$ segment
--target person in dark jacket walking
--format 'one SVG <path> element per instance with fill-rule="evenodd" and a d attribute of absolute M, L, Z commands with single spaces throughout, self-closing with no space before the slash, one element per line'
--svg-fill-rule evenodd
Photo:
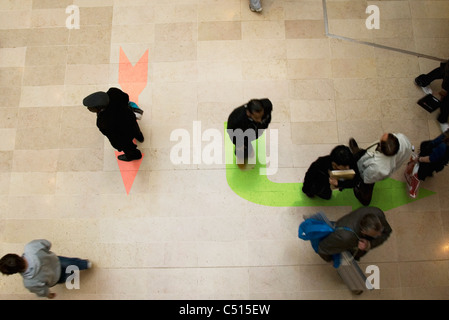
<path fill-rule="evenodd" d="M 141 159 L 142 155 L 134 142 L 134 138 L 140 142 L 144 142 L 144 137 L 137 122 L 135 114 L 129 106 L 129 98 L 128 94 L 117 88 L 111 88 L 106 92 L 96 92 L 84 98 L 83 105 L 87 107 L 89 111 L 97 113 L 97 119 L 96 124 L 99 129 L 109 140 L 113 148 L 119 151 L 123 151 L 124 155 L 119 155 L 118 159 L 122 161 L 129 161 Z"/>
<path fill-rule="evenodd" d="M 235 153 L 237 157 L 237 163 L 240 168 L 243 169 L 247 163 L 248 158 L 254 156 L 254 150 L 250 142 L 259 138 L 268 127 L 271 121 L 272 105 L 271 100 L 264 98 L 266 99 L 252 99 L 246 104 L 234 109 L 228 118 L 227 127 L 227 131 L 235 147 Z"/>
<path fill-rule="evenodd" d="M 359 178 L 356 160 L 349 147 L 343 145 L 339 145 L 332 149 L 330 155 L 320 157 L 314 162 L 310 166 L 306 173 L 303 185 L 302 190 L 308 197 L 312 198 L 316 196 L 326 200 L 330 199 L 332 195 L 332 189 L 338 189 L 341 191 L 347 188 L 353 188 L 355 183 Z M 329 171 L 336 170 L 349 170 L 352 169 L 356 173 L 353 179 L 345 180 L 338 180 L 330 177 Z"/>
<path fill-rule="evenodd" d="M 386 219 L 384 212 L 380 209 L 376 207 L 362 207 L 351 212 L 342 217 L 335 222 L 335 231 L 331 233 L 319 242 L 318 249 L 318 253 L 322 259 L 328 262 L 332 261 L 332 255 L 348 251 L 352 254 L 357 261 L 369 251 L 381 245 L 387 240 L 391 233 L 392 229 Z"/>

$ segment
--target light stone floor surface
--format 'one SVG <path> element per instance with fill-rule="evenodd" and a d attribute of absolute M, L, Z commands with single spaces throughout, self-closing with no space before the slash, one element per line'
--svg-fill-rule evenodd
<path fill-rule="evenodd" d="M 415 146 L 440 134 L 435 113 L 427 113 L 415 103 L 424 94 L 413 82 L 415 77 L 438 66 L 440 61 L 419 55 L 447 59 L 449 50 L 449 0 L 350 1 L 340 0 L 262 0 L 263 14 L 251 13 L 245 0 L 0 0 L 0 252 L 21 254 L 25 243 L 42 237 L 53 242 L 52 250 L 60 255 L 90 258 L 95 268 L 82 273 L 79 291 L 56 286 L 57 299 L 267 299 L 376 300 L 449 299 L 449 169 L 444 170 L 421 184 L 436 194 L 385 212 L 394 231 L 388 241 L 361 259 L 361 268 L 374 264 L 380 267 L 380 288 L 354 297 L 331 266 L 320 259 L 308 243 L 297 238 L 297 229 L 303 215 L 322 210 L 335 219 L 351 211 L 351 206 L 319 207 L 274 207 L 255 204 L 236 195 L 227 184 L 225 164 L 174 164 L 169 155 L 175 143 L 169 139 L 173 130 L 184 129 L 193 135 L 194 120 L 201 122 L 201 130 L 222 128 L 230 112 L 250 99 L 267 97 L 274 103 L 272 128 L 279 131 L 279 170 L 268 179 L 280 183 L 301 183 L 308 166 L 318 157 L 329 153 L 332 147 L 354 137 L 364 147 L 386 132 L 404 132 Z M 143 82 L 138 102 L 145 112 L 140 124 L 146 140 L 139 147 L 145 155 L 128 195 L 112 148 L 95 124 L 95 116 L 82 106 L 82 99 L 92 92 L 120 86 L 120 51 L 136 67 L 148 53 L 148 74 Z M 0 276 L 0 299 L 39 299 L 24 288 L 20 275 Z M 365 24 L 368 4 L 380 8 L 380 29 L 368 29 Z M 80 29 L 67 29 L 68 7 L 79 8 Z M 325 31 L 326 23 L 330 34 L 404 50 L 396 51 L 330 37 Z M 392 176 L 403 183 L 403 167 Z M 435 81 L 431 87 L 438 93 L 442 81 Z M 322 11 L 326 4 L 327 20 Z"/>

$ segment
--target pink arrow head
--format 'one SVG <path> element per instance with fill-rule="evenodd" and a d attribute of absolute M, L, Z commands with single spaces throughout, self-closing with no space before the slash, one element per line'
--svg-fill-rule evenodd
<path fill-rule="evenodd" d="M 142 158 L 140 159 L 127 162 L 128 161 L 122 161 L 117 159 L 122 178 L 127 194 L 129 195 L 132 186 L 141 165 L 142 161 L 144 157 L 144 155 L 142 152 Z M 115 151 L 116 158 L 120 155 L 125 154 L 122 152 Z"/>

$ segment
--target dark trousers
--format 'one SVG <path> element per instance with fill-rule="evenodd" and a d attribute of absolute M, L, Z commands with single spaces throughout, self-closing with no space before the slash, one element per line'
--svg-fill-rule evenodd
<path fill-rule="evenodd" d="M 141 151 L 137 149 L 137 145 L 136 144 L 135 145 L 134 140 L 129 143 L 128 143 L 123 147 L 123 151 L 126 156 L 129 160 L 134 160 L 141 159 L 142 155 Z M 136 130 L 137 134 L 135 134 L 135 139 L 142 142 L 144 139 L 143 135 L 137 123 L 136 124 Z"/>
<path fill-rule="evenodd" d="M 368 184 L 364 183 L 364 182 L 361 177 L 355 185 L 353 190 L 356 197 L 359 200 L 362 205 L 367 206 L 369 205 L 372 199 L 372 197 L 373 191 L 375 183 Z"/>
<path fill-rule="evenodd" d="M 448 123 L 449 115 L 449 97 L 448 99 L 447 97 L 443 99 L 440 108 L 440 113 L 437 119 L 440 123 Z"/>
<path fill-rule="evenodd" d="M 249 141 L 245 139 L 244 144 L 242 145 L 237 145 L 236 143 L 235 154 L 238 159 L 244 159 L 246 162 L 247 160 L 247 159 L 253 155 L 254 151 L 254 149 L 250 141 Z"/>
<path fill-rule="evenodd" d="M 374 188 L 374 183 L 368 184 L 363 181 L 362 177 L 359 176 L 358 180 L 355 183 L 353 191 L 355 196 L 359 200 L 362 205 L 367 206 L 369 205 L 372 199 L 373 190 Z M 356 161 L 357 162 L 366 152 L 366 150 L 362 149 L 360 149 L 356 154 L 355 152 L 354 157 Z"/>
<path fill-rule="evenodd" d="M 58 256 L 61 266 L 61 275 L 59 280 L 58 283 L 65 283 L 67 279 L 72 273 L 66 273 L 66 269 L 70 266 L 77 266 L 80 271 L 88 269 L 88 260 L 81 259 L 77 258 L 71 258 L 60 256 Z"/>
<path fill-rule="evenodd" d="M 445 72 L 446 63 L 442 63 L 441 62 L 440 67 L 436 68 L 428 73 L 429 74 L 420 75 L 419 78 L 423 86 L 428 86 L 432 82 L 435 80 L 439 79 L 443 79 Z M 448 98 L 444 98 L 440 107 L 440 113 L 437 119 L 440 123 L 446 123 L 448 122 L 449 114 L 449 100 Z"/>
<path fill-rule="evenodd" d="M 442 63 L 441 62 L 440 67 L 436 68 L 428 73 L 423 75 L 419 76 L 420 81 L 421 79 L 421 84 L 424 86 L 428 86 L 432 82 L 435 80 L 439 79 L 443 79 L 446 63 Z"/>

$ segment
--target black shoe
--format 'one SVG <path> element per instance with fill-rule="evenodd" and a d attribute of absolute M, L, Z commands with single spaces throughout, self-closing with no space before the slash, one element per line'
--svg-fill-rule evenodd
<path fill-rule="evenodd" d="M 429 83 L 427 83 L 424 79 L 425 75 L 423 74 L 415 78 L 415 80 L 414 80 L 416 85 L 421 87 L 425 87 L 429 85 Z"/>
<path fill-rule="evenodd" d="M 140 142 L 141 143 L 145 142 L 144 141 L 144 137 L 142 133 L 140 133 L 136 138 L 136 140 Z"/>
<path fill-rule="evenodd" d="M 349 147 L 351 151 L 354 154 L 361 150 L 360 149 L 358 146 L 357 142 L 354 140 L 356 139 L 350 138 L 349 143 Z"/>
<path fill-rule="evenodd" d="M 363 292 L 363 290 L 352 290 L 352 293 L 355 295 L 361 295 Z"/>
<path fill-rule="evenodd" d="M 132 158 L 132 159 L 127 157 L 124 153 L 123 155 L 120 155 L 116 158 L 118 158 L 118 160 L 129 162 L 134 160 L 138 160 L 142 158 L 142 156 L 141 156 L 138 158 Z"/>

